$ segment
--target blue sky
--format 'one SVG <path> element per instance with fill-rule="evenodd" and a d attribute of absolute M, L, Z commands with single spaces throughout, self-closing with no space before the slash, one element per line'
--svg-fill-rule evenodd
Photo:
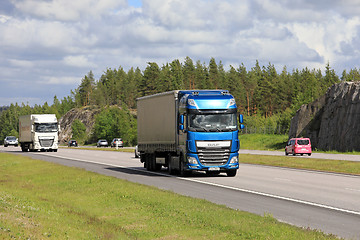
<path fill-rule="evenodd" d="M 128 4 L 131 6 L 138 8 L 142 6 L 142 1 L 140 0 L 128 0 Z"/>
<path fill-rule="evenodd" d="M 51 104 L 55 95 L 61 99 L 77 88 L 83 77 L 92 69 L 97 80 L 107 68 L 123 67 L 126 71 L 133 67 L 139 67 L 144 70 L 148 62 L 156 62 L 160 66 L 176 59 L 182 61 L 188 55 L 194 62 L 198 60 L 207 63 L 213 57 L 227 68 L 231 65 L 236 68 L 242 63 L 249 69 L 255 65 L 256 59 L 262 65 L 274 64 L 279 72 L 286 65 L 288 70 L 307 68 L 324 70 L 327 63 L 341 76 L 342 70 L 359 69 L 360 57 L 360 1 L 346 0 L 315 1 L 311 0 L 196 0 L 75 0 L 2 0 L 0 8 L 0 106 L 15 103 L 42 104 L 46 101 Z"/>

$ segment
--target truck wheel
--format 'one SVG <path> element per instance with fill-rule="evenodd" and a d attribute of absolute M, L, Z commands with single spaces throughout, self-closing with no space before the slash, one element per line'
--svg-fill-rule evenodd
<path fill-rule="evenodd" d="M 149 172 L 150 171 L 152 170 L 151 165 L 149 154 L 145 154 L 144 156 L 146 168 Z"/>
<path fill-rule="evenodd" d="M 162 164 L 155 164 L 155 171 L 160 171 L 162 167 Z"/>
<path fill-rule="evenodd" d="M 226 173 L 228 177 L 235 177 L 237 173 L 237 172 L 236 168 L 235 170 L 228 170 Z"/>
<path fill-rule="evenodd" d="M 171 160 L 169 160 L 168 165 L 168 173 L 171 175 L 175 175 L 176 174 L 176 170 L 171 167 Z"/>
<path fill-rule="evenodd" d="M 191 172 L 190 171 L 186 171 L 185 169 L 185 165 L 182 159 L 180 159 L 180 176 L 185 177 L 191 175 Z"/>
<path fill-rule="evenodd" d="M 155 154 L 147 154 L 146 159 L 146 167 L 148 171 L 152 171 L 156 170 Z"/>

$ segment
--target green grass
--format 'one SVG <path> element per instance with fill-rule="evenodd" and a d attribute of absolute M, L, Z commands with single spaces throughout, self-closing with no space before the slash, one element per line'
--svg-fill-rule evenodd
<path fill-rule="evenodd" d="M 80 169 L 68 167 L 11 154 L 0 153 L 0 239 L 336 239 L 335 236 L 327 235 L 317 231 L 302 229 L 279 222 L 269 215 L 264 213 L 264 217 L 232 209 L 206 201 L 183 196 L 167 191 L 89 172 Z"/>
<path fill-rule="evenodd" d="M 239 137 L 240 141 L 240 145 L 241 149 L 260 150 L 284 150 L 286 144 L 288 140 L 288 136 L 287 135 L 283 135 L 251 134 L 241 134 Z"/>
<path fill-rule="evenodd" d="M 106 147 L 89 147 L 85 146 L 83 147 L 71 147 L 71 149 L 89 150 L 94 150 L 105 151 L 109 151 L 126 152 L 132 152 L 133 154 L 134 150 L 135 149 L 125 148 L 117 148 L 119 149 L 109 147 L 105 148 Z M 61 147 L 64 148 L 68 148 L 66 147 Z"/>
<path fill-rule="evenodd" d="M 282 135 L 260 134 L 242 134 L 239 136 L 241 149 L 258 150 L 275 150 L 279 151 L 279 150 L 283 151 L 285 148 L 286 144 L 288 140 L 288 135 Z M 311 149 L 314 151 L 312 152 L 320 153 L 341 154 L 345 154 L 360 155 L 360 152 L 353 151 L 349 152 L 339 152 L 334 150 L 332 151 L 323 151 L 315 149 Z"/>

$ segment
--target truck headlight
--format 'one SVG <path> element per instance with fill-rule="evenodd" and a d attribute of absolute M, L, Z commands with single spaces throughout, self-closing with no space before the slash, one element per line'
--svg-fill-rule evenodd
<path fill-rule="evenodd" d="M 231 158 L 230 163 L 230 164 L 234 164 L 238 163 L 238 156 L 235 156 Z"/>
<path fill-rule="evenodd" d="M 189 164 L 198 164 L 198 162 L 196 158 L 194 157 L 188 157 L 188 160 Z"/>

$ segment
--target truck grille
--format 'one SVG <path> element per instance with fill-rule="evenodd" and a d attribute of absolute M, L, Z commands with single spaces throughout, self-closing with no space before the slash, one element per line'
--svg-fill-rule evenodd
<path fill-rule="evenodd" d="M 40 145 L 42 147 L 49 147 L 53 146 L 54 140 L 55 139 L 39 139 Z"/>
<path fill-rule="evenodd" d="M 206 148 L 198 147 L 198 156 L 200 161 L 202 165 L 207 166 L 218 166 L 225 165 L 227 162 L 229 158 L 230 154 L 230 148 Z"/>

